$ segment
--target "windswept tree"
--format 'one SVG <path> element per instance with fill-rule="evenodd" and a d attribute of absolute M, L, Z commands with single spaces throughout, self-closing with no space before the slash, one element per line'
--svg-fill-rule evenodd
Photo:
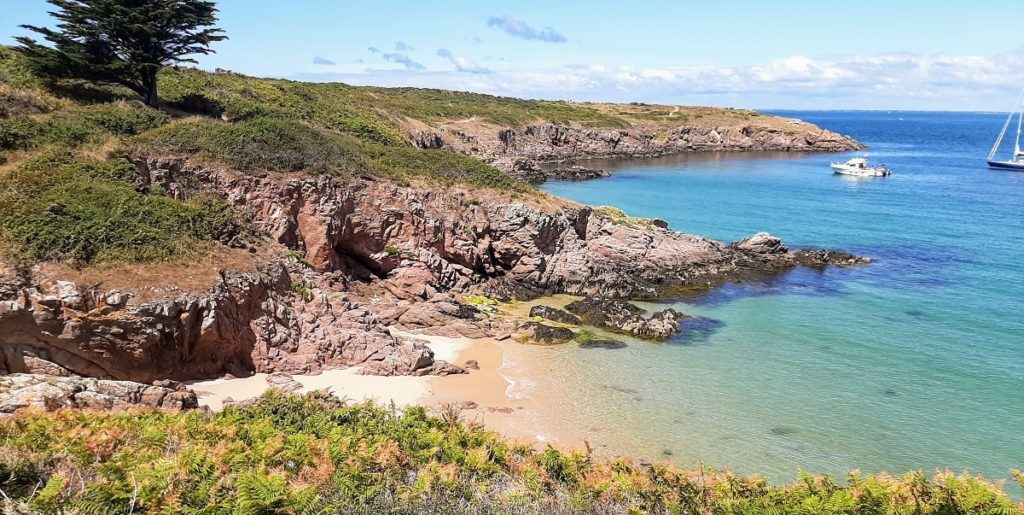
<path fill-rule="evenodd" d="M 29 66 L 39 74 L 54 78 L 75 78 L 125 86 L 143 97 L 147 105 L 158 107 L 157 75 L 162 66 L 197 62 L 186 56 L 213 53 L 208 45 L 227 38 L 220 29 L 215 28 L 217 9 L 212 1 L 196 0 L 47 0 L 57 9 L 49 13 L 59 21 L 55 29 L 27 25 L 21 26 L 41 35 L 50 45 L 42 44 L 29 37 L 18 37 L 20 51 L 28 58 Z"/>

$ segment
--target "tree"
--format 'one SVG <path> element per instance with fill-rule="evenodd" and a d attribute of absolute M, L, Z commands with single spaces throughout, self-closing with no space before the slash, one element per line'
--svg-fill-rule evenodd
<path fill-rule="evenodd" d="M 76 78 L 125 86 L 143 97 L 147 105 L 158 107 L 157 74 L 162 66 L 185 63 L 197 63 L 189 55 L 214 53 L 209 47 L 210 43 L 227 39 L 221 30 L 213 27 L 217 11 L 212 1 L 196 0 L 47 0 L 58 9 L 49 13 L 59 21 L 55 29 L 26 25 L 21 26 L 41 35 L 53 46 L 46 46 L 28 37 L 18 37 L 19 49 L 27 58 L 29 66 L 39 74 L 55 78 Z"/>

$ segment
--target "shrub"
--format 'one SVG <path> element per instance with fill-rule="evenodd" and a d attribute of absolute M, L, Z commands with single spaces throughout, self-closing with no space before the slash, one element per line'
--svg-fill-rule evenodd
<path fill-rule="evenodd" d="M 118 101 L 111 103 L 79 107 L 60 111 L 41 119 L 32 118 L 24 116 L 0 120 L 0 150 L 12 150 L 27 149 L 43 145 L 54 145 L 73 148 L 86 144 L 94 144 L 100 142 L 107 135 L 133 135 L 165 124 L 168 118 L 165 114 L 137 102 Z"/>
<path fill-rule="evenodd" d="M 911 513 L 923 514 L 1024 513 L 1024 506 L 1015 504 L 996 486 L 973 476 L 943 472 L 929 478 L 919 471 L 896 477 L 850 475 L 844 484 L 828 476 L 808 476 L 789 486 L 773 486 L 761 477 L 745 477 L 707 469 L 684 471 L 661 465 L 637 465 L 625 459 L 599 460 L 586 451 L 535 450 L 529 445 L 510 443 L 492 432 L 460 422 L 455 411 L 447 410 L 443 417 L 429 416 L 421 406 L 399 411 L 367 403 L 350 405 L 328 394 L 285 395 L 271 390 L 248 406 L 227 408 L 216 414 L 138 410 L 123 412 L 24 412 L 0 420 L 0 487 L 12 504 L 46 512 L 94 513 L 143 512 L 227 513 L 717 513 L 842 513 L 846 514 Z"/>
<path fill-rule="evenodd" d="M 189 154 L 205 160 L 220 162 L 244 171 L 304 172 L 323 175 L 345 175 L 365 168 L 358 154 L 357 141 L 345 136 L 322 131 L 300 122 L 262 117 L 235 123 L 228 123 L 199 119 L 180 120 L 144 134 L 131 142 L 131 151 L 142 153 L 153 150 Z"/>
<path fill-rule="evenodd" d="M 104 161 L 84 159 L 69 153 L 51 153 L 28 161 L 0 175 L 0 241 L 4 241 L 8 257 L 26 261 L 55 260 L 70 262 L 77 265 L 191 259 L 203 254 L 215 241 L 228 241 L 240 234 L 244 227 L 227 205 L 213 197 L 200 195 L 186 202 L 177 201 L 158 192 L 143 193 L 136 190 L 134 165 L 123 159 Z"/>

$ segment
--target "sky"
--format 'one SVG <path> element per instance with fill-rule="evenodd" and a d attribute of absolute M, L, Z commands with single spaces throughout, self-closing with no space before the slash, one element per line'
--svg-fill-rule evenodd
<path fill-rule="evenodd" d="M 231 39 L 215 44 L 216 54 L 197 58 L 202 69 L 221 68 L 252 75 L 322 82 L 337 81 L 361 85 L 433 87 L 529 98 L 731 106 L 756 109 L 1009 110 L 1024 82 L 1024 33 L 1019 26 L 1024 10 L 1022 0 L 924 1 L 894 0 L 661 1 L 445 1 L 219 0 L 219 24 Z M 12 44 L 14 36 L 27 34 L 18 24 L 49 24 L 45 0 L 0 0 L 0 44 Z"/>

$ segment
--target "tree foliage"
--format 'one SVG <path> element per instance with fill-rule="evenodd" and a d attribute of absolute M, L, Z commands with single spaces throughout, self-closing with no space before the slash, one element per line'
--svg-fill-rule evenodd
<path fill-rule="evenodd" d="M 125 86 L 143 97 L 148 105 L 156 107 L 158 103 L 157 73 L 163 66 L 196 62 L 190 55 L 213 53 L 210 44 L 227 38 L 220 29 L 212 27 L 217 20 L 214 2 L 202 0 L 47 0 L 57 9 L 49 13 L 59 21 L 55 29 L 28 25 L 21 26 L 40 35 L 52 45 L 45 45 L 29 37 L 19 37 L 20 49 L 35 72 L 48 77 L 82 79 Z"/>

